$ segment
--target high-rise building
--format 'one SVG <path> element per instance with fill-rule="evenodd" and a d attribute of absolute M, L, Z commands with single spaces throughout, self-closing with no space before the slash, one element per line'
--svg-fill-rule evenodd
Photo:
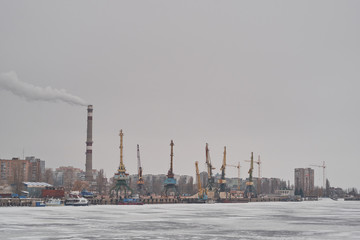
<path fill-rule="evenodd" d="M 314 194 L 314 170 L 310 168 L 296 168 L 295 171 L 295 192 L 300 195 L 301 194 L 303 194 L 305 196 L 310 196 Z"/>
<path fill-rule="evenodd" d="M 29 162 L 29 172 L 28 181 L 31 182 L 39 182 L 43 181 L 43 179 L 45 172 L 45 161 L 38 159 L 40 158 L 36 158 L 33 156 L 29 157 L 26 157 L 25 160 Z"/>
<path fill-rule="evenodd" d="M 40 158 L 30 157 L 26 157 L 25 159 L 13 158 L 10 160 L 0 159 L 0 184 L 9 184 L 20 183 L 24 181 L 29 182 L 39 182 L 43 179 L 45 171 L 45 161 L 39 159 Z"/>

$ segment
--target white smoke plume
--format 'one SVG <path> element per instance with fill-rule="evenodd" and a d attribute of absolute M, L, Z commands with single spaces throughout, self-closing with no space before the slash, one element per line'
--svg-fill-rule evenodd
<path fill-rule="evenodd" d="M 79 97 L 72 95 L 68 93 L 63 89 L 54 89 L 50 87 L 44 87 L 46 88 L 36 86 L 19 80 L 16 72 L 11 71 L 6 73 L 1 73 L 0 78 L 0 88 L 11 92 L 15 95 L 22 97 L 29 101 L 46 101 L 53 102 L 62 101 L 74 105 L 80 105 L 84 106 L 87 105 L 85 101 Z"/>

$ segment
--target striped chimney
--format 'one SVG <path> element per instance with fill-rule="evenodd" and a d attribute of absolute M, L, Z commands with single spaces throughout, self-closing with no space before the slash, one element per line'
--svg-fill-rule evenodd
<path fill-rule="evenodd" d="M 92 127 L 93 111 L 93 107 L 92 105 L 88 105 L 87 112 L 88 112 L 87 123 L 87 132 L 86 151 L 86 163 L 85 165 L 86 169 L 85 180 L 91 182 L 93 181 L 92 170 L 92 143 L 93 145 L 92 136 Z"/>

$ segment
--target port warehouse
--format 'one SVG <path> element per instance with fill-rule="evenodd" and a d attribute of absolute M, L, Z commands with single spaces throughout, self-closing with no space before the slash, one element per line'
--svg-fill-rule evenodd
<path fill-rule="evenodd" d="M 9 193 L 0 193 L 0 198 L 10 197 L 29 198 L 44 198 L 48 197 L 63 198 L 65 195 L 64 189 L 56 189 L 50 184 L 43 182 L 23 182 L 24 190 L 21 191 L 21 195 L 17 194 Z"/>

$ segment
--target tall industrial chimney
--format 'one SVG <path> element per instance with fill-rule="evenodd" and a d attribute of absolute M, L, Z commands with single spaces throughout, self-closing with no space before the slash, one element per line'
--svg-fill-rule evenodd
<path fill-rule="evenodd" d="M 92 105 L 88 105 L 88 110 L 87 108 L 88 113 L 87 124 L 87 132 L 86 151 L 86 163 L 85 165 L 86 169 L 85 180 L 91 182 L 93 181 L 92 168 L 92 143 L 93 145 L 92 136 L 92 125 L 93 111 L 93 107 Z"/>

